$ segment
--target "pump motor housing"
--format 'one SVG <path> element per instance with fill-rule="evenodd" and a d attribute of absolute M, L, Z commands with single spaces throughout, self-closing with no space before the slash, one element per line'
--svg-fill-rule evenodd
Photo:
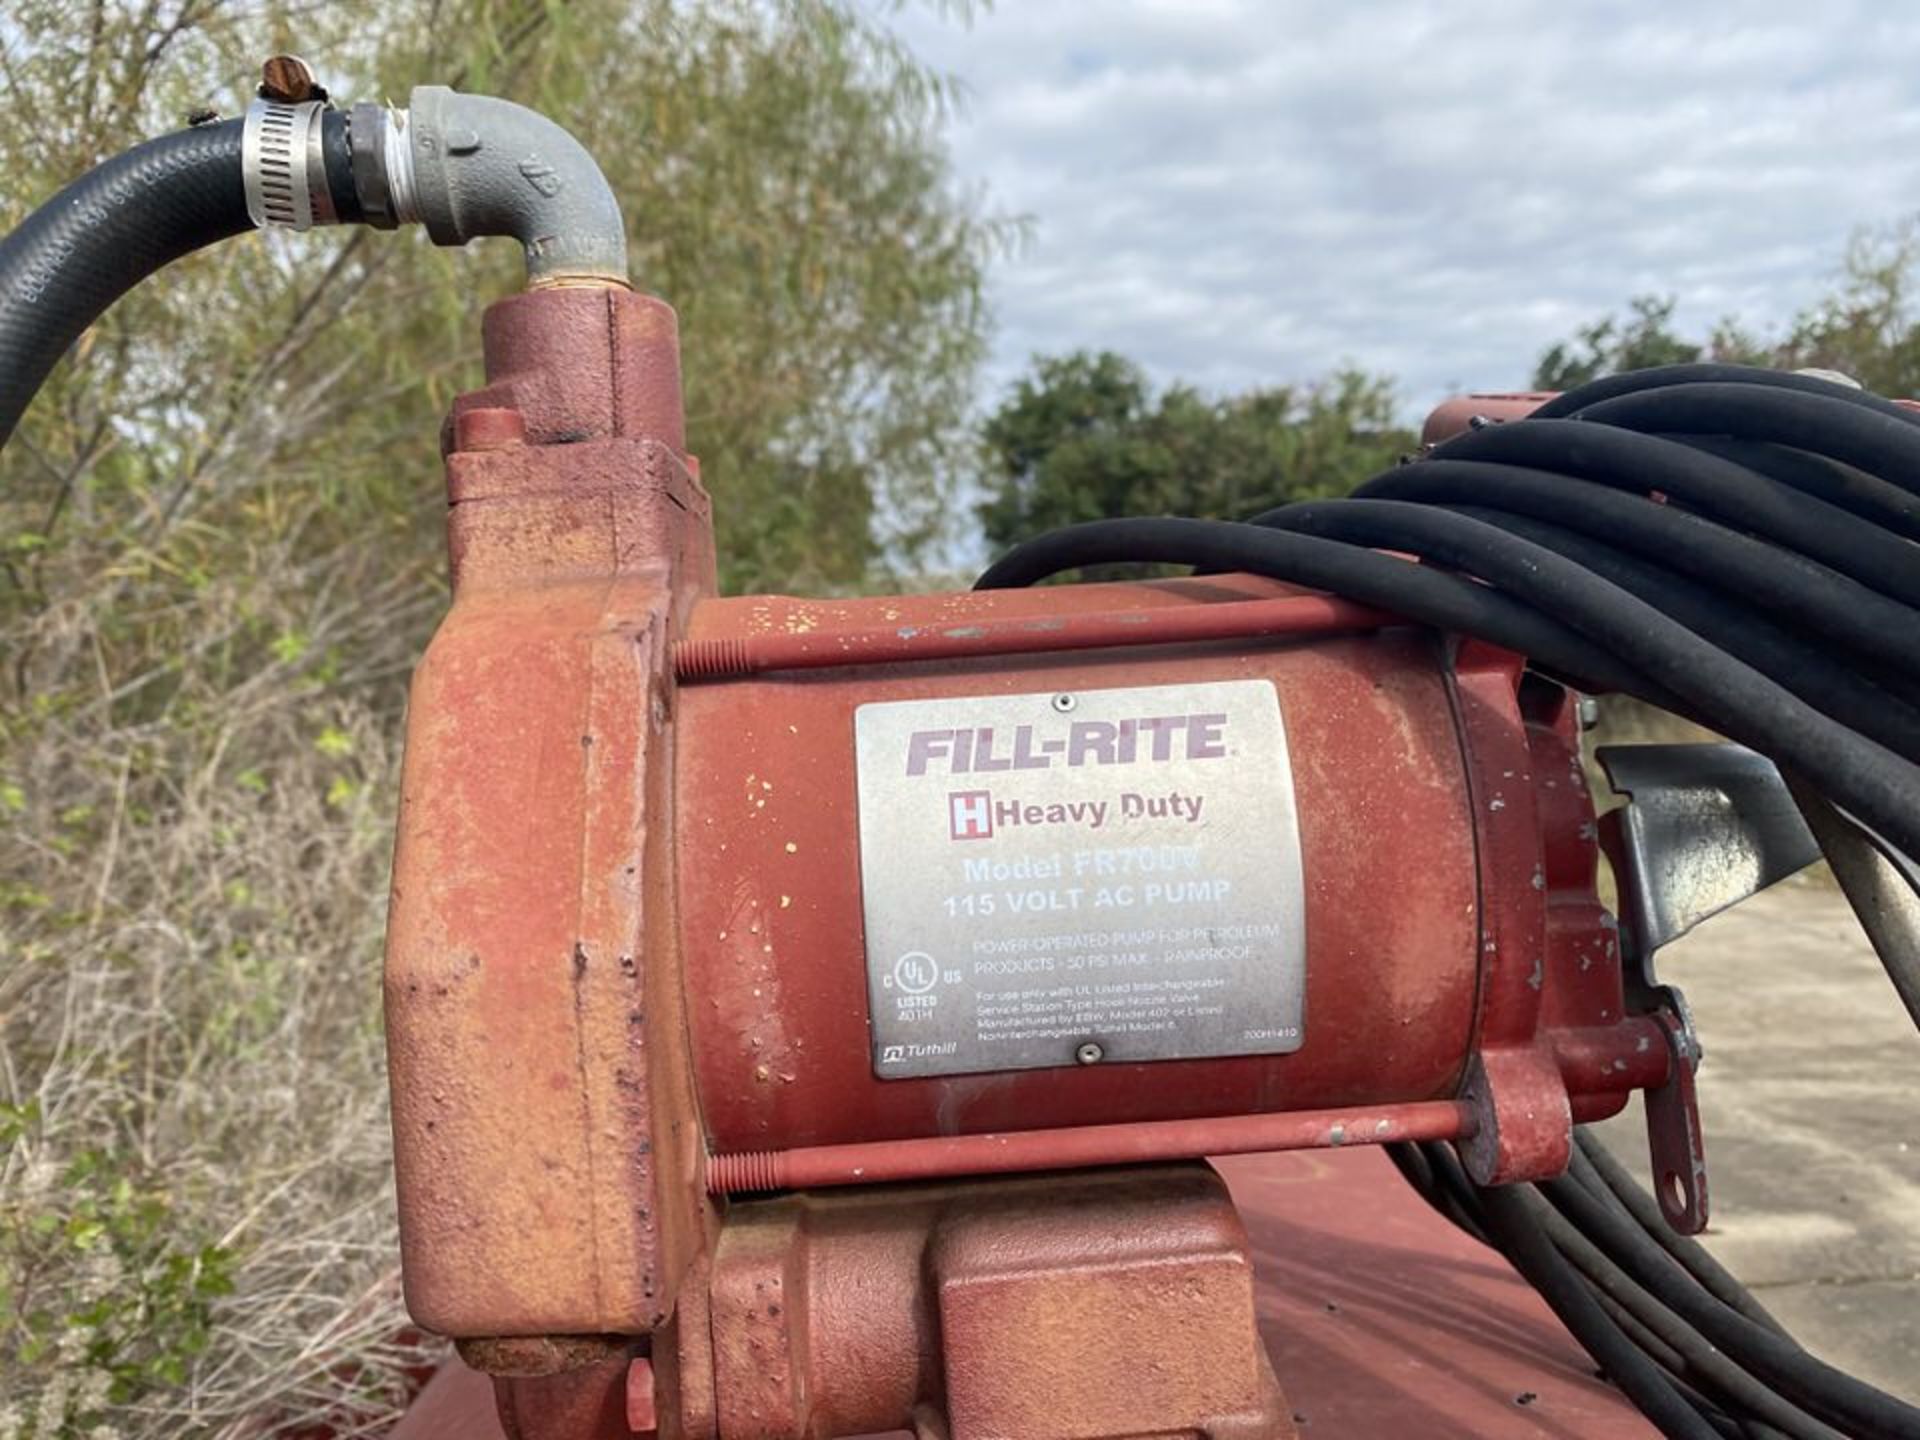
<path fill-rule="evenodd" d="M 407 1301 L 497 1377 L 525 1435 L 599 1433 L 555 1419 L 613 1403 L 633 1341 L 532 1365 L 516 1337 L 649 1337 L 649 1368 L 688 1434 L 857 1434 L 907 1423 L 917 1404 L 977 1422 L 964 1433 L 1041 1433 L 997 1407 L 1015 1403 L 1003 1382 L 968 1391 L 969 1353 L 947 1345 L 931 1372 L 929 1325 L 952 1341 L 962 1297 L 986 1294 L 981 1263 L 1023 1305 L 1060 1288 L 1084 1298 L 1088 1275 L 1191 1266 L 1197 1310 L 1154 1323 L 1198 1327 L 1229 1374 L 1195 1362 L 1159 1411 L 1174 1429 L 1199 1415 L 1242 1416 L 1249 1434 L 1288 1433 L 1285 1408 L 1256 1340 L 1240 1228 L 1204 1155 L 1452 1138 L 1483 1183 L 1549 1177 L 1567 1165 L 1572 1128 L 1650 1090 L 1684 1214 L 1697 1152 L 1690 1063 L 1672 1018 L 1637 1000 L 1594 880 L 1601 839 L 1581 762 L 1574 694 L 1525 669 L 1522 658 L 1352 603 L 1246 575 L 832 600 L 716 596 L 710 504 L 684 441 L 672 310 L 624 290 L 542 290 L 495 304 L 485 322 L 488 382 L 458 399 L 446 433 L 454 601 L 413 682 L 385 980 Z M 1060 1435 L 1112 1433 L 1049 1390 Z M 1119 1325 L 1147 1290 L 1115 1280 Z M 1092 1417 L 1107 1393 L 1091 1370 L 1079 1395 Z M 853 1313 L 922 1316 L 899 1332 Z"/>

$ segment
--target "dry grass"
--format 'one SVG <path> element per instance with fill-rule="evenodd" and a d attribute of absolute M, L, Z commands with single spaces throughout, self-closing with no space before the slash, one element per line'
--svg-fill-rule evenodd
<path fill-rule="evenodd" d="M 125 589 L 113 575 L 42 575 L 49 593 L 74 597 L 22 614 L 0 631 L 11 682 L 0 752 L 0 1253 L 0 1440 L 300 1436 L 324 1425 L 345 1436 L 381 1433 L 433 1349 L 407 1336 L 398 1290 L 378 978 L 398 752 L 400 684 L 441 602 L 425 555 L 412 576 L 382 577 L 377 561 L 345 550 L 303 557 L 292 541 L 253 552 L 225 578 L 141 588 L 130 637 Z M 1609 703 L 1597 741 L 1703 738 L 1642 707 Z"/>
<path fill-rule="evenodd" d="M 388 1416 L 415 1356 L 401 1346 L 377 983 L 403 676 L 430 630 L 441 563 L 434 437 L 450 396 L 474 382 L 479 300 L 518 287 L 520 259 L 504 244 L 460 254 L 362 231 L 212 247 L 116 303 L 51 377 L 0 458 L 0 1440 L 289 1435 L 321 1419 L 366 1429 Z M 982 269 L 1016 231 L 950 182 L 944 139 L 952 89 L 909 57 L 870 8 L 831 0 L 768 7 L 753 0 L 521 0 L 150 3 L 7 0 L 0 105 L 0 231 L 86 166 L 210 101 L 237 114 L 260 56 L 295 44 L 343 97 L 400 97 L 422 80 L 506 95 L 564 119 L 601 158 L 635 228 L 635 272 L 681 305 L 691 428 L 710 474 L 726 476 L 723 560 L 734 585 L 842 588 L 962 510 L 946 488 L 986 340 Z"/>
<path fill-rule="evenodd" d="M 256 555 L 255 578 L 185 587 L 153 621 L 198 641 L 152 674 L 116 677 L 97 604 L 55 606 L 17 624 L 0 646 L 24 679 L 0 756 L 6 846 L 0 853 L 0 1102 L 0 1317 L 0 1438 L 256 1436 L 330 1422 L 344 1434 L 376 1433 L 402 1401 L 420 1348 L 402 1343 L 377 980 L 397 757 L 398 681 L 437 601 L 422 583 L 343 584 L 316 604 L 302 573 L 315 563 L 352 576 L 353 564 Z M 246 636 L 267 636 L 265 664 L 233 664 Z"/>

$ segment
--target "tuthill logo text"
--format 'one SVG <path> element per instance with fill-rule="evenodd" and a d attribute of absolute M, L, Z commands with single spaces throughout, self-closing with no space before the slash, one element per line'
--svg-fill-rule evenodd
<path fill-rule="evenodd" d="M 994 832 L 991 792 L 984 790 L 949 792 L 950 834 L 953 840 L 990 839 Z"/>

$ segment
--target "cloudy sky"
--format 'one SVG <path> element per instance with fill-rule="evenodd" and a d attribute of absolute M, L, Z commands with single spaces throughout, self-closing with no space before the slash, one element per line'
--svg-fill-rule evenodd
<path fill-rule="evenodd" d="M 961 176 L 1034 223 L 1031 245 L 998 268 L 992 288 L 1000 329 L 989 398 L 1037 352 L 1104 346 L 1214 390 L 1311 378 L 1344 361 L 1397 376 L 1410 415 L 1454 390 L 1519 384 L 1545 345 L 1642 292 L 1676 295 L 1686 324 L 1701 330 L 1722 315 L 1777 325 L 1831 281 L 1851 232 L 1920 211 L 1920 5 L 1895 1 L 1821 4 L 1715 0 L 1628 4 L 1495 0 L 1440 5 L 1413 0 L 1003 0 L 967 25 L 910 9 L 893 20 L 922 56 L 965 81 L 971 100 L 951 139 Z"/>

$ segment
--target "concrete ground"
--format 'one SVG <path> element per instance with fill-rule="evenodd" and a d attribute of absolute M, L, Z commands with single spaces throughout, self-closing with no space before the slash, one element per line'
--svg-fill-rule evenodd
<path fill-rule="evenodd" d="M 1659 975 L 1687 994 L 1707 1055 L 1699 1077 L 1710 1184 L 1709 1247 L 1811 1351 L 1910 1400 L 1920 1401 L 1920 1040 L 1839 892 L 1819 883 L 1786 882 L 1711 920 L 1661 953 Z M 1646 1178 L 1645 1128 L 1637 1106 L 1599 1129 L 1611 1148 Z"/>

